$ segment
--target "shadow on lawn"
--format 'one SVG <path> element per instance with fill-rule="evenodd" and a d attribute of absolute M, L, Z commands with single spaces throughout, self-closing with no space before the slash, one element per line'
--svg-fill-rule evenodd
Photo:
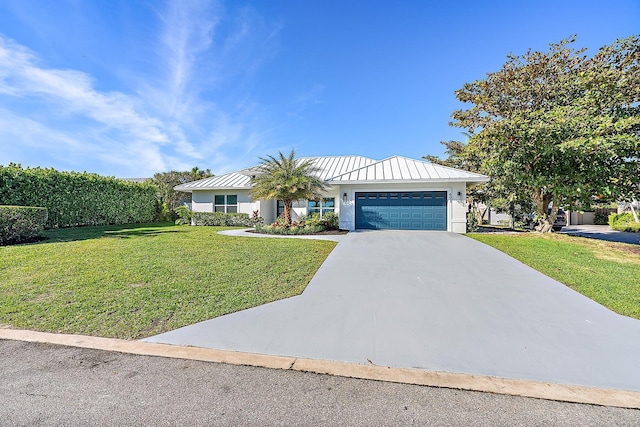
<path fill-rule="evenodd" d="M 166 229 L 175 225 L 171 223 L 151 223 L 147 224 L 134 224 L 101 226 L 87 226 L 47 230 L 42 234 L 46 240 L 32 244 L 45 244 L 50 243 L 76 241 L 94 239 L 105 237 L 110 238 L 152 237 L 168 233 L 183 233 L 184 231 Z"/>

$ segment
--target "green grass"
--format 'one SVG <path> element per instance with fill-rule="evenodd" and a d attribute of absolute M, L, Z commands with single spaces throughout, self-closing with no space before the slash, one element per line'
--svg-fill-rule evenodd
<path fill-rule="evenodd" d="M 622 315 L 640 319 L 640 246 L 622 244 L 556 234 L 541 235 L 536 233 L 510 234 L 479 234 L 466 234 L 474 239 L 492 246 L 566 285 L 597 302 Z"/>
<path fill-rule="evenodd" d="M 334 242 L 314 240 L 235 237 L 216 234 L 222 227 L 197 227 L 152 224 L 124 226 L 95 227 L 49 230 L 43 234 L 50 239 L 40 243 L 0 247 L 0 324 L 36 330 L 133 339 L 149 336 L 214 317 L 300 294 L 334 246 Z"/>

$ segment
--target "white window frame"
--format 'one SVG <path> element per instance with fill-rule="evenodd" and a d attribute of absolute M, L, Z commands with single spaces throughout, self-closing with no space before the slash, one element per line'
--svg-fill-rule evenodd
<path fill-rule="evenodd" d="M 310 215 L 315 213 L 319 213 L 322 218 L 326 213 L 331 212 L 335 213 L 336 207 L 336 197 L 325 197 L 317 201 L 313 200 L 309 200 L 307 203 L 307 214 Z M 325 206 L 330 200 L 331 202 L 331 206 Z M 317 206 L 309 206 L 312 204 L 317 204 Z M 318 212 L 312 212 L 312 210 L 316 211 Z"/>
<path fill-rule="evenodd" d="M 238 198 L 237 194 L 230 194 L 226 195 L 216 194 L 214 196 L 214 207 L 213 212 L 234 213 L 238 213 Z M 235 203 L 229 203 L 229 197 L 235 197 Z M 217 203 L 217 197 L 222 197 L 223 203 Z M 231 207 L 233 212 L 228 212 Z"/>

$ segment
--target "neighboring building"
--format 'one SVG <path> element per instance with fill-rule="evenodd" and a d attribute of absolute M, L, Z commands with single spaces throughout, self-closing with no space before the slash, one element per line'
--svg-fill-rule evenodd
<path fill-rule="evenodd" d="M 322 200 L 294 202 L 292 215 L 294 220 L 302 214 L 334 212 L 340 217 L 340 228 L 349 230 L 360 229 L 405 229 L 440 230 L 461 233 L 466 232 L 466 189 L 468 184 L 489 181 L 487 176 L 399 156 L 393 156 L 380 161 L 360 156 L 301 157 L 300 160 L 311 160 L 320 171 L 320 176 L 329 186 Z M 204 179 L 176 186 L 174 190 L 192 193 L 192 210 L 198 212 L 241 212 L 250 214 L 257 210 L 267 223 L 272 223 L 283 210 L 282 202 L 272 200 L 252 200 L 249 194 L 251 176 L 256 175 L 256 167 Z"/>

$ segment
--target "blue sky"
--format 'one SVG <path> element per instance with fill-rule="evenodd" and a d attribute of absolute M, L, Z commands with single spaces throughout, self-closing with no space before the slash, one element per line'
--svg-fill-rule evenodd
<path fill-rule="evenodd" d="M 460 129 L 448 126 L 450 114 L 459 106 L 453 91 L 500 68 L 509 52 L 521 54 L 529 48 L 540 49 L 576 33 L 578 44 L 593 53 L 601 46 L 640 32 L 640 3 L 636 0 L 584 1 L 370 1 L 293 0 L 235 1 L 37 0 L 0 0 L 0 164 L 16 163 L 126 177 L 146 177 L 160 171 L 189 169 L 196 165 L 219 174 L 257 163 L 258 157 L 296 149 L 299 156 L 358 154 L 380 159 L 396 154 L 417 158 L 427 154 L 442 155 L 441 140 L 463 139 Z"/>

